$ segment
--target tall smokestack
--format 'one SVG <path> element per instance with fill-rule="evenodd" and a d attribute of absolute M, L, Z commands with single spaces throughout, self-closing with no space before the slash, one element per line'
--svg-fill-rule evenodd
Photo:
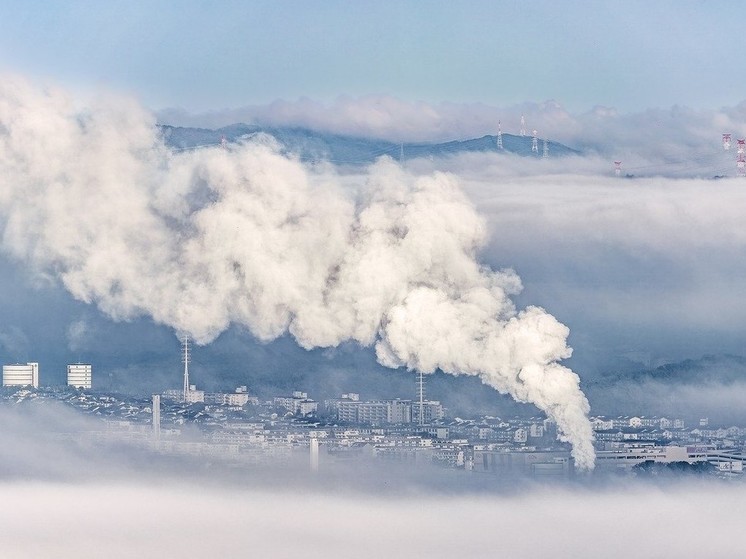
<path fill-rule="evenodd" d="M 153 438 L 156 443 L 160 441 L 161 418 L 160 417 L 160 395 L 152 395 L 152 416 Z"/>
<path fill-rule="evenodd" d="M 313 437 L 310 440 L 310 472 L 314 473 L 318 472 L 319 468 L 319 442 L 317 438 Z"/>

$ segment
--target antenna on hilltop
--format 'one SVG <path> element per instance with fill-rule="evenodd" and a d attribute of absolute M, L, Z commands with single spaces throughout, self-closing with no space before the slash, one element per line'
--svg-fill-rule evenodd
<path fill-rule="evenodd" d="M 521 117 L 520 137 L 521 136 L 526 136 L 526 127 L 525 118 L 523 114 Z"/>
<path fill-rule="evenodd" d="M 531 151 L 538 154 L 538 140 L 537 133 L 538 133 L 536 129 L 533 130 L 532 140 L 532 144 Z"/>
<path fill-rule="evenodd" d="M 549 145 L 548 141 L 545 137 L 543 140 L 543 151 L 542 158 L 547 159 L 549 155 Z"/>
<path fill-rule="evenodd" d="M 501 123 L 502 122 L 498 121 L 497 143 L 497 149 L 502 151 L 503 147 L 503 143 L 501 127 Z"/>
<path fill-rule="evenodd" d="M 188 402 L 190 388 L 189 379 L 189 374 L 188 367 L 190 360 L 190 352 L 189 339 L 187 334 L 184 334 L 182 341 L 182 361 L 184 365 L 183 392 L 183 396 L 184 402 Z"/>

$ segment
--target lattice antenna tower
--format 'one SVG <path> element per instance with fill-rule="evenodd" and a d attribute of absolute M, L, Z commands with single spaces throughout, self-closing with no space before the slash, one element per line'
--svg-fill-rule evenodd
<path fill-rule="evenodd" d="M 418 400 L 419 412 L 418 425 L 425 425 L 424 416 L 424 373 L 420 371 L 418 374 L 417 388 L 418 394 Z"/>
<path fill-rule="evenodd" d="M 182 340 L 182 361 L 184 365 L 183 382 L 183 398 L 185 402 L 188 401 L 190 388 L 189 379 L 189 364 L 191 360 L 190 347 L 189 339 L 187 334 L 184 334 Z"/>
<path fill-rule="evenodd" d="M 532 145 L 531 149 L 532 153 L 534 153 L 538 154 L 538 135 L 537 137 L 538 132 L 535 128 L 533 131 L 532 140 Z"/>
<path fill-rule="evenodd" d="M 730 150 L 731 144 L 731 137 L 732 135 L 728 133 L 723 133 L 722 136 L 722 143 L 724 151 L 726 151 Z"/>
<path fill-rule="evenodd" d="M 545 137 L 543 140 L 543 149 L 542 158 L 547 159 L 549 156 L 549 145 L 548 141 Z"/>
<path fill-rule="evenodd" d="M 622 162 L 620 161 L 614 161 L 615 168 L 614 170 L 616 178 L 621 176 L 621 166 Z"/>
<path fill-rule="evenodd" d="M 521 119 L 520 136 L 526 136 L 526 124 L 524 114 L 523 116 L 522 114 Z"/>
<path fill-rule="evenodd" d="M 501 127 L 501 123 L 502 122 L 498 121 L 497 142 L 497 149 L 500 150 L 504 149 L 503 146 L 503 141 Z"/>

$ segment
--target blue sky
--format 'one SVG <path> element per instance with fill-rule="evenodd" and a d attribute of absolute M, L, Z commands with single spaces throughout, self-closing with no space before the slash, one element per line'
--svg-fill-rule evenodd
<path fill-rule="evenodd" d="M 268 103 L 279 98 L 293 100 L 303 96 L 327 102 L 339 96 L 388 95 L 411 101 L 481 102 L 498 106 L 555 99 L 572 111 L 584 111 L 600 103 L 627 112 L 679 104 L 706 109 L 732 105 L 746 98 L 746 76 L 740 71 L 746 51 L 738 2 L 571 2 L 525 1 L 417 2 L 266 1 L 226 2 L 172 1 L 146 2 L 0 2 L 0 69 L 51 80 L 82 91 L 103 87 L 135 94 L 152 109 L 176 106 L 195 111 Z"/>

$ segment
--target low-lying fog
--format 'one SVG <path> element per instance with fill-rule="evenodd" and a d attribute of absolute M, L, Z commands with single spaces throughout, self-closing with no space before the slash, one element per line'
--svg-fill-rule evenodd
<path fill-rule="evenodd" d="M 422 495 L 398 497 L 356 493 L 337 495 L 312 491 L 268 491 L 183 483 L 154 484 L 132 481 L 115 483 L 73 484 L 34 482 L 0 483 L 2 539 L 2 556 L 8 559 L 54 557 L 58 559 L 156 557 L 361 557 L 503 557 L 540 558 L 555 556 L 584 558 L 734 556 L 741 548 L 737 535 L 741 527 L 746 485 L 682 484 L 671 487 L 628 487 L 597 491 L 544 488 L 513 496 L 460 496 Z"/>
<path fill-rule="evenodd" d="M 710 557 L 737 552 L 746 483 L 701 478 L 644 480 L 627 477 L 596 478 L 584 475 L 571 480 L 538 483 L 522 479 L 504 480 L 491 475 L 448 470 L 381 467 L 370 463 L 334 468 L 323 460 L 318 474 L 309 474 L 307 457 L 301 453 L 293 466 L 278 468 L 225 468 L 208 460 L 157 456 L 124 444 L 86 445 L 77 434 L 102 427 L 100 423 L 51 402 L 33 402 L 18 406 L 0 405 L 0 555 L 5 559 L 52 557 L 60 559 L 155 557 L 340 557 L 352 554 L 361 558 L 388 557 L 545 557 L 549 555 L 580 557 Z"/>

